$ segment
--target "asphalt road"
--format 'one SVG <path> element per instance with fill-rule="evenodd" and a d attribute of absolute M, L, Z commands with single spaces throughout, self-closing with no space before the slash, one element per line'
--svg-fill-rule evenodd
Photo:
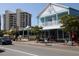
<path fill-rule="evenodd" d="M 1 51 L 0 56 L 79 56 L 79 51 L 68 50 L 64 49 L 50 48 L 38 46 L 29 45 L 21 44 L 16 44 L 18 43 L 11 45 L 6 45 L 0 46 L 0 48 L 4 50 L 4 52 L 2 52 Z"/>

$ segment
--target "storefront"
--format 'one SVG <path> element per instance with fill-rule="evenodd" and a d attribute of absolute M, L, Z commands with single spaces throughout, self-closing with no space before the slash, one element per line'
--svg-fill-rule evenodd
<path fill-rule="evenodd" d="M 65 41 L 66 40 L 70 40 L 70 38 L 69 34 L 64 32 L 61 27 L 62 24 L 60 22 L 61 16 L 66 15 L 64 14 L 73 15 L 79 15 L 79 11 L 73 8 L 68 7 L 61 4 L 53 4 L 51 3 L 49 4 L 45 7 L 46 8 L 42 10 L 44 11 L 41 11 L 37 17 L 38 21 L 37 19 L 38 23 L 38 27 L 39 26 L 43 27 L 43 31 L 42 29 L 43 33 L 42 32 L 43 37 L 51 38 L 49 40 L 63 41 L 61 40 Z"/>

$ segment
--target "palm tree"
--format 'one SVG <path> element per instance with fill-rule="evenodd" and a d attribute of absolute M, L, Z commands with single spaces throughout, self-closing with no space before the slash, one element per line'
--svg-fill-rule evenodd
<path fill-rule="evenodd" d="M 39 36 L 41 33 L 42 27 L 34 26 L 36 27 L 31 27 L 31 32 L 35 34 L 36 35 L 36 39 L 38 43 L 39 37 Z"/>
<path fill-rule="evenodd" d="M 17 27 L 13 29 L 15 29 L 15 34 L 14 32 L 16 42 L 18 40 L 19 32 L 19 26 L 15 26 Z"/>
<path fill-rule="evenodd" d="M 68 15 L 64 15 L 61 17 L 61 21 L 60 21 L 62 25 L 61 27 L 62 27 L 64 31 L 69 33 L 70 35 L 71 40 L 76 42 L 77 44 L 78 40 L 76 33 L 77 34 L 76 32 L 79 30 L 79 17 L 77 16 Z M 72 36 L 74 36 L 74 40 L 73 37 Z"/>
<path fill-rule="evenodd" d="M 16 29 L 14 28 L 12 28 L 9 30 L 10 34 L 9 32 L 10 37 L 14 40 L 16 38 L 14 38 L 16 31 Z"/>

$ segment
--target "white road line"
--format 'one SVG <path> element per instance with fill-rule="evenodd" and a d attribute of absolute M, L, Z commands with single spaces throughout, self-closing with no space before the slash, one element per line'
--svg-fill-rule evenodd
<path fill-rule="evenodd" d="M 9 48 L 3 47 L 0 48 L 5 49 L 11 51 L 20 53 L 33 56 L 39 56 L 37 55 L 26 52 L 19 50 Z"/>

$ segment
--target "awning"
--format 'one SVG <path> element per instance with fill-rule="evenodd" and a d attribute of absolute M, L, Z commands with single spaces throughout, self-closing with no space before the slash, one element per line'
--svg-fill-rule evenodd
<path fill-rule="evenodd" d="M 43 27 L 43 30 L 47 30 L 56 29 L 61 29 L 61 27 L 57 25 L 53 26 L 49 26 Z"/>

